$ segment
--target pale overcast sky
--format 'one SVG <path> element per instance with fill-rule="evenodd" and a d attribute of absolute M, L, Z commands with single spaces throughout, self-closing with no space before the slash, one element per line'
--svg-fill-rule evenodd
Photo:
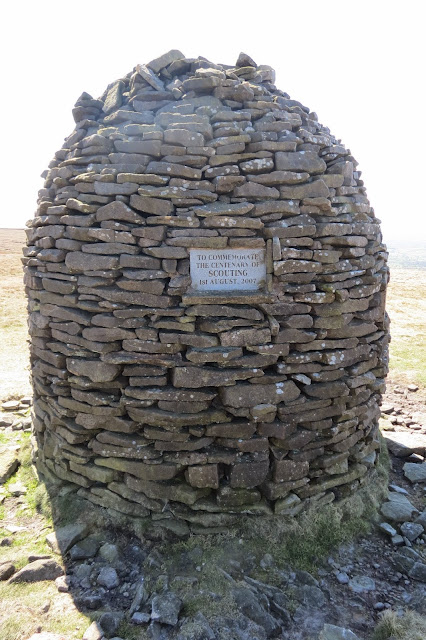
<path fill-rule="evenodd" d="M 199 0 L 148 2 L 136 0 L 90 2 L 79 0 L 69 2 L 39 0 L 15 2 L 3 9 L 0 51 L 2 63 L 2 96 L 0 100 L 2 184 L 0 227 L 22 227 L 35 211 L 37 190 L 42 187 L 41 173 L 74 126 L 71 110 L 76 99 L 85 90 L 97 98 L 109 83 L 127 73 L 139 62 L 145 63 L 172 48 L 177 48 L 190 57 L 204 56 L 215 62 L 234 64 L 240 51 L 245 51 L 259 64 L 269 64 L 276 69 L 278 87 L 316 112 L 320 119 L 352 152 L 359 162 L 370 200 L 383 224 L 385 240 L 390 244 L 398 239 L 421 241 L 426 235 L 424 194 L 426 142 L 424 119 L 425 87 L 424 3 L 420 0 L 360 0 L 353 2 L 342 0 L 270 0 L 266 2 L 219 0 L 204 3 Z"/>

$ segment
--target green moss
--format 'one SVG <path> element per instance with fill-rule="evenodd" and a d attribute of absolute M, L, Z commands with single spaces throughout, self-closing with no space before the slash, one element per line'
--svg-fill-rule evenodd
<path fill-rule="evenodd" d="M 27 502 L 33 512 L 37 512 L 45 517 L 47 521 L 51 522 L 52 518 L 52 507 L 50 497 L 48 493 L 47 489 L 44 483 L 39 483 L 34 487 L 32 491 L 28 492 L 27 498 Z"/>
<path fill-rule="evenodd" d="M 209 592 L 205 592 L 191 597 L 188 601 L 184 601 L 183 614 L 190 617 L 195 616 L 198 612 L 202 612 L 206 617 L 221 616 L 225 616 L 232 617 L 238 615 L 238 609 L 232 597 L 228 594 L 225 596 L 214 600 Z"/>
<path fill-rule="evenodd" d="M 56 526 L 64 526 L 79 521 L 82 515 L 84 514 L 88 517 L 93 510 L 90 503 L 77 496 L 75 492 L 72 492 L 65 495 L 52 496 L 51 501 L 53 517 Z"/>
<path fill-rule="evenodd" d="M 146 630 L 132 624 L 124 620 L 120 625 L 117 631 L 117 636 L 126 640 L 148 640 L 150 636 L 148 636 Z"/>
<path fill-rule="evenodd" d="M 378 507 L 387 492 L 388 462 L 387 450 L 384 445 L 379 455 L 378 466 L 366 480 L 365 485 L 354 494 L 339 502 L 323 506 L 313 507 L 296 518 L 282 517 L 259 518 L 246 521 L 242 535 L 245 541 L 260 558 L 267 548 L 273 555 L 275 561 L 280 568 L 292 567 L 306 570 L 315 573 L 323 560 L 338 546 L 368 533 L 376 516 Z"/>
<path fill-rule="evenodd" d="M 0 444 L 8 444 L 11 438 L 5 433 L 0 433 Z"/>

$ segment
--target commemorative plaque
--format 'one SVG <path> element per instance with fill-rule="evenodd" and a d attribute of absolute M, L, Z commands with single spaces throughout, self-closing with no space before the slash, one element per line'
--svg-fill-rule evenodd
<path fill-rule="evenodd" d="M 250 291 L 262 289 L 265 285 L 266 275 L 265 249 L 249 249 L 190 249 L 190 272 L 193 291 L 229 291 L 242 290 Z"/>

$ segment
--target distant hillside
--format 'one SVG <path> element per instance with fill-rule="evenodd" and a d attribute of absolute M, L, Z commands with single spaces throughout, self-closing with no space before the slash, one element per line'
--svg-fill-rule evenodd
<path fill-rule="evenodd" d="M 389 264 L 391 268 L 426 269 L 426 243 L 424 242 L 423 244 L 419 243 L 403 243 L 399 244 L 393 243 L 388 243 L 389 259 Z"/>

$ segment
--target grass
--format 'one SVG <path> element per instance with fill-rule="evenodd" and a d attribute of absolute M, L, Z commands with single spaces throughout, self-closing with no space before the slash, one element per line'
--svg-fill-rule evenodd
<path fill-rule="evenodd" d="M 0 332 L 2 336 L 0 343 L 0 400 L 13 399 L 24 396 L 30 393 L 29 377 L 29 363 L 27 342 L 27 309 L 24 291 L 22 266 L 21 262 L 22 248 L 25 242 L 25 234 L 23 230 L 1 229 L 0 234 L 0 277 L 1 281 L 0 296 Z"/>
<path fill-rule="evenodd" d="M 378 625 L 372 637 L 372 640 L 387 640 L 393 638 L 400 640 L 424 640 L 426 637 L 426 617 L 409 610 L 405 611 L 400 615 L 392 610 L 389 610 L 384 612 Z"/>
<path fill-rule="evenodd" d="M 261 550 L 272 549 L 275 560 L 280 568 L 293 567 L 315 573 L 321 562 L 337 546 L 369 532 L 375 517 L 378 507 L 386 492 L 389 464 L 387 448 L 382 443 L 377 469 L 364 487 L 354 494 L 336 504 L 332 503 L 317 509 L 313 507 L 297 518 L 261 518 L 248 521 L 246 534 Z"/>
<path fill-rule="evenodd" d="M 51 512 L 49 495 L 44 484 L 39 482 L 33 467 L 30 439 L 30 433 L 22 433 L 21 438 L 21 446 L 18 457 L 20 462 L 17 472 L 2 486 L 7 490 L 11 483 L 19 482 L 25 486 L 27 491 L 24 497 L 27 508 L 32 515 L 37 512 L 43 514 L 44 517 L 51 521 Z"/>
<path fill-rule="evenodd" d="M 4 433 L 0 432 L 0 445 L 7 444 L 9 443 L 10 439 L 6 433 Z"/>
<path fill-rule="evenodd" d="M 390 348 L 390 373 L 395 382 L 409 383 L 413 382 L 426 388 L 426 344 L 423 338 L 426 332 L 426 270 L 410 269 L 393 269 L 388 289 L 387 302 L 387 309 L 391 319 L 391 330 L 392 340 Z"/>
<path fill-rule="evenodd" d="M 28 583 L 14 584 L 0 583 L 0 601 L 2 605 L 0 613 L 0 640 L 22 640 L 29 637 L 40 629 L 47 630 L 53 633 L 63 634 L 70 639 L 80 639 L 94 617 L 80 613 L 73 604 L 71 597 L 66 594 L 58 597 L 58 593 L 55 584 L 51 582 Z"/>

